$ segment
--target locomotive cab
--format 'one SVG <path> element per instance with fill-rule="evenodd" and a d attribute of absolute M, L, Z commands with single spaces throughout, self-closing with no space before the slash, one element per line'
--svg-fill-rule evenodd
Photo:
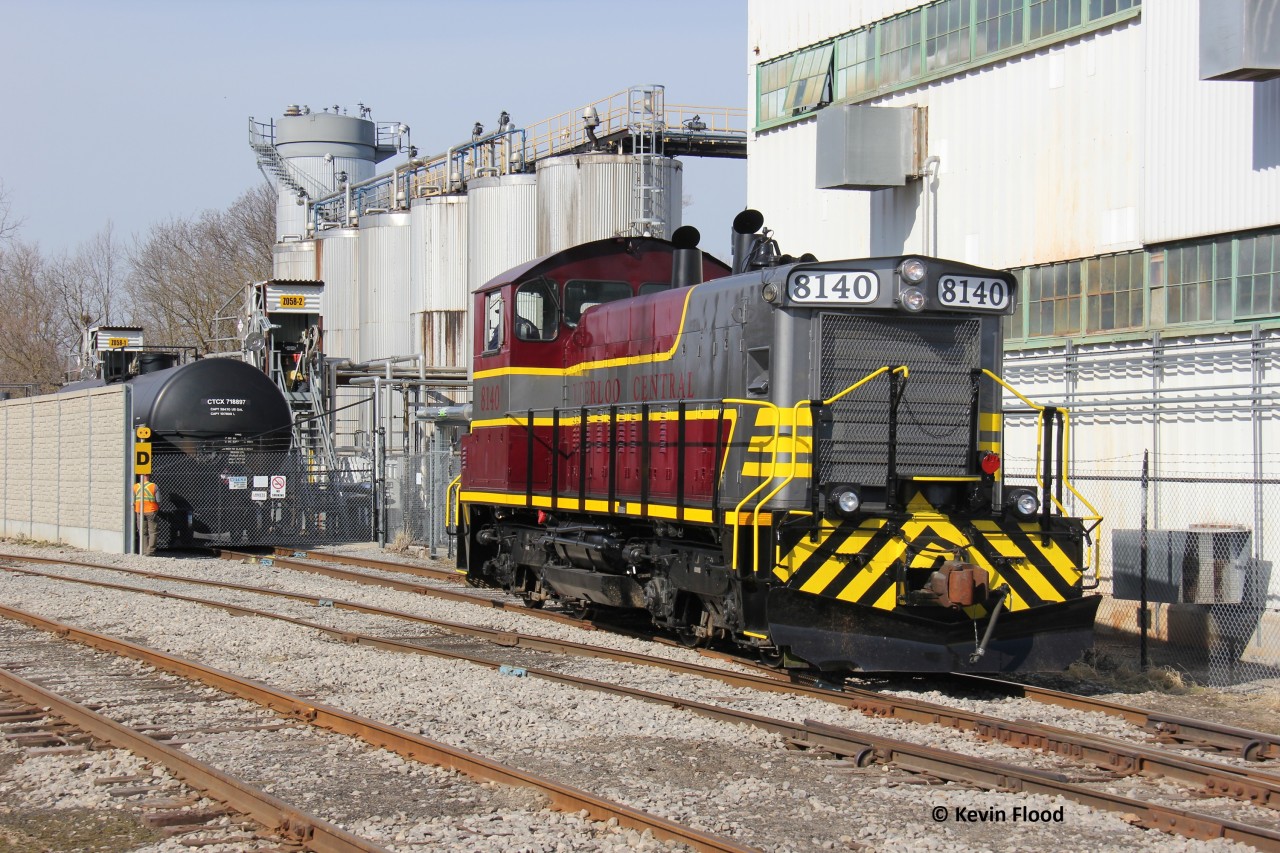
<path fill-rule="evenodd" d="M 463 443 L 463 472 L 458 485 L 460 562 L 472 582 L 507 587 L 538 607 L 546 600 L 638 610 L 692 644 L 726 640 L 784 664 L 828 671 L 1058 669 L 1089 647 L 1097 598 L 1084 595 L 1091 533 L 1099 520 L 1069 515 L 1061 411 L 1038 407 L 1043 456 L 1036 487 L 1004 488 L 1002 395 L 1015 392 L 1001 379 L 1001 320 L 1015 305 L 1018 282 L 1008 273 L 920 255 L 825 262 L 787 258 L 767 236 L 740 232 L 733 269 L 699 252 L 691 275 L 687 242 L 623 239 L 586 244 L 501 275 L 476 295 L 475 420 Z M 743 214 L 735 227 L 759 229 L 761 220 Z"/>

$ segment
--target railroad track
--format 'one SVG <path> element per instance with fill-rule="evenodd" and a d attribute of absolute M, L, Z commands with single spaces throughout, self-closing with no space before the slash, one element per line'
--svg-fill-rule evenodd
<path fill-rule="evenodd" d="M 552 808 L 569 813 L 585 813 L 595 821 L 608 821 L 703 851 L 747 851 L 751 849 L 732 840 L 696 830 L 522 770 L 326 704 L 120 638 L 86 630 L 0 604 L 0 616 L 98 650 L 139 661 L 158 670 L 213 687 L 224 693 L 249 701 L 293 721 L 351 737 L 411 760 L 462 773 L 474 780 L 528 788 L 545 797 Z M 7 673 L 0 674 L 0 684 L 34 704 L 46 705 L 96 736 L 115 738 L 122 747 L 172 768 L 175 774 L 285 835 L 316 851 L 377 851 L 381 848 L 290 806 L 250 787 L 215 769 L 190 759 L 174 748 L 40 688 L 37 684 Z M 10 657 L 21 642 L 10 627 L 3 638 Z M 66 678 L 65 673 L 53 668 L 45 675 Z"/>
<path fill-rule="evenodd" d="M 782 735 L 795 747 L 820 750 L 853 759 L 859 765 L 876 762 L 988 789 L 1014 790 L 1061 796 L 1090 806 L 1131 815 L 1139 825 L 1169 830 L 1195 838 L 1231 838 L 1265 849 L 1280 849 L 1280 837 L 1274 829 L 1109 794 L 1072 781 L 1061 773 L 1029 770 L 929 748 L 810 721 L 800 724 L 734 711 L 722 707 L 576 678 L 547 670 L 530 669 L 527 675 L 599 691 L 608 690 L 646 701 L 666 703 L 721 720 L 752 725 Z M 1116 741 L 895 698 L 886 706 L 886 696 L 852 698 L 827 691 L 780 683 L 775 679 L 680 663 L 679 670 L 762 690 L 794 692 L 848 704 L 864 712 L 966 729 L 986 738 L 1017 746 L 1034 746 L 1110 772 L 1108 778 L 1136 774 L 1177 780 L 1208 796 L 1231 796 L 1252 804 L 1280 808 L 1280 778 L 1262 771 L 1224 765 Z M 341 640 L 399 651 L 464 659 L 492 667 L 502 666 L 498 661 L 329 627 L 250 608 L 176 594 L 93 581 L 94 585 L 189 601 L 249 615 L 269 616 L 325 632 Z M 568 654 L 585 654 L 579 645 L 484 629 L 471 629 L 479 636 L 508 649 L 514 646 Z M 97 565 L 93 566 L 173 582 L 200 584 L 315 603 L 314 596 Z M 456 632 L 458 625 L 347 602 L 326 600 L 333 607 L 428 623 Z M 608 657 L 653 665 L 652 660 L 607 653 Z"/>
<path fill-rule="evenodd" d="M 1237 755 L 1252 760 L 1280 760 L 1280 735 L 1250 730 L 1132 706 L 1100 699 L 987 676 L 951 674 L 938 678 L 968 689 L 1021 698 L 1044 704 L 1116 717 L 1144 729 L 1162 742 Z M 383 585 L 430 596 L 497 607 L 512 608 L 527 616 L 595 628 L 591 623 L 551 611 L 535 610 L 515 604 L 513 599 L 457 592 L 324 565 L 321 561 L 448 582 L 459 583 L 460 573 L 378 559 L 335 554 L 324 551 L 298 551 L 277 547 L 271 557 L 223 549 L 219 554 L 225 558 L 254 560 L 261 563 L 348 580 L 362 584 Z M 865 713 L 914 719 L 918 716 L 907 703 L 884 699 L 884 692 L 851 686 L 832 685 L 821 690 L 856 698 Z M 718 654 L 711 656 L 736 662 L 767 678 L 782 678 L 782 674 L 736 657 Z M 925 713 L 933 715 L 938 708 L 925 706 Z"/>

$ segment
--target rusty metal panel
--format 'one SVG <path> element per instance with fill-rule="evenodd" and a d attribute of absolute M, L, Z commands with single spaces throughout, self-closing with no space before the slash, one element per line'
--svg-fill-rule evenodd
<path fill-rule="evenodd" d="M 410 268 L 412 296 L 409 309 L 415 316 L 424 311 L 465 310 L 468 296 L 467 281 L 468 197 L 460 195 L 441 195 L 412 201 L 410 212 L 411 246 Z"/>
<path fill-rule="evenodd" d="M 535 225 L 538 214 L 535 174 L 519 174 L 471 180 L 468 185 L 468 228 L 467 247 L 468 291 L 473 292 L 499 273 L 538 257 Z"/>
<path fill-rule="evenodd" d="M 422 342 L 421 350 L 427 357 L 428 366 L 465 368 L 469 365 L 470 343 L 470 330 L 467 321 L 467 310 L 428 310 L 420 314 L 419 338 Z"/>
<path fill-rule="evenodd" d="M 359 279 L 357 259 L 360 233 L 353 229 L 335 229 L 321 234 L 316 243 L 319 278 L 325 282 L 325 288 L 321 301 L 324 329 L 324 346 L 326 354 L 336 357 L 360 360 L 359 333 L 361 314 L 358 283 Z"/>
<path fill-rule="evenodd" d="M 409 244 L 409 213 L 366 214 L 360 220 L 358 261 L 361 316 L 359 337 L 361 361 L 412 354 L 413 350 L 409 317 L 410 295 Z"/>

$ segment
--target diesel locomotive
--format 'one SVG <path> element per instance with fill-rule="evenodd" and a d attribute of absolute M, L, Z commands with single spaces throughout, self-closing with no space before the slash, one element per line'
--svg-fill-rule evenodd
<path fill-rule="evenodd" d="M 535 607 L 553 599 L 574 610 L 615 607 L 642 613 L 689 644 L 732 643 L 775 665 L 823 672 L 1060 670 L 1089 648 L 1099 596 L 1087 594 L 1097 557 L 1097 513 L 1071 514 L 1068 505 L 1089 506 L 1066 479 L 1065 412 L 1028 401 L 1002 380 L 1002 320 L 1016 305 L 1018 281 L 1006 272 L 920 255 L 823 261 L 782 255 L 755 210 L 736 218 L 732 268 L 698 249 L 696 230 L 679 228 L 670 240 L 623 236 L 573 247 L 507 271 L 474 293 L 474 387 L 471 429 L 461 438 L 462 471 L 449 496 L 456 507 L 459 567 L 473 584 L 507 588 Z M 1004 484 L 1002 397 L 1007 390 L 1038 411 L 1036 482 L 1017 489 Z"/>

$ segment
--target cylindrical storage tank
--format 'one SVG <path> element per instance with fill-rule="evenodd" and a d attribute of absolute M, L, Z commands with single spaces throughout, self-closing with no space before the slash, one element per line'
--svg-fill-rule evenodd
<path fill-rule="evenodd" d="M 316 255 L 316 246 L 314 240 L 305 240 L 274 244 L 273 249 L 272 278 L 286 280 L 305 280 L 318 278 Z"/>
<path fill-rule="evenodd" d="M 682 164 L 673 158 L 653 157 L 647 168 L 642 161 L 632 155 L 580 154 L 540 160 L 537 165 L 537 256 L 543 256 L 580 244 L 621 234 L 631 234 L 634 222 L 646 218 L 637 186 L 650 185 L 654 209 L 648 218 L 659 220 L 660 231 L 654 229 L 652 236 L 668 237 L 681 224 Z"/>
<path fill-rule="evenodd" d="M 358 361 L 360 357 L 359 346 L 359 332 L 361 319 L 358 263 L 359 231 L 349 228 L 340 228 L 322 232 L 316 242 L 316 249 L 319 278 L 326 283 L 321 298 L 321 311 L 324 334 L 323 349 L 327 356 Z"/>
<path fill-rule="evenodd" d="M 465 320 L 468 297 L 467 275 L 468 197 L 461 195 L 441 195 L 413 200 L 410 209 L 411 254 L 410 260 L 411 310 L 415 351 L 424 353 L 430 366 L 459 367 L 466 365 L 469 351 L 466 347 Z"/>
<path fill-rule="evenodd" d="M 468 182 L 468 292 L 473 292 L 500 273 L 537 257 L 537 177 L 531 173 L 474 179 Z"/>
<path fill-rule="evenodd" d="M 147 425 L 153 433 L 153 442 L 170 444 L 192 454 L 200 442 L 222 439 L 230 441 L 252 440 L 258 449 L 287 449 L 291 440 L 292 415 L 282 392 L 263 372 L 245 362 L 228 358 L 206 358 L 181 366 L 145 373 L 131 381 L 134 426 Z"/>
<path fill-rule="evenodd" d="M 361 312 L 359 353 L 361 361 L 413 354 L 409 309 L 411 304 L 409 259 L 410 213 L 392 212 L 361 216 L 359 230 L 359 279 Z"/>
<path fill-rule="evenodd" d="M 282 116 L 275 121 L 275 150 L 285 160 L 291 179 L 313 199 L 336 191 L 339 185 L 337 175 L 345 173 L 350 184 L 358 183 L 375 176 L 377 129 L 374 121 L 324 112 Z M 277 242 L 288 236 L 306 236 L 306 206 L 299 203 L 296 190 L 277 180 L 279 194 L 277 204 Z"/>

